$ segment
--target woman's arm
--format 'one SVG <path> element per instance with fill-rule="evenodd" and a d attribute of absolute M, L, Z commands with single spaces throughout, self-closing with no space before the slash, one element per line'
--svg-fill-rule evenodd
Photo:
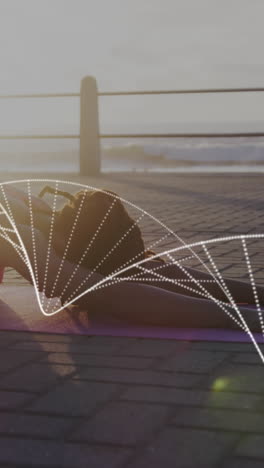
<path fill-rule="evenodd" d="M 51 215 L 52 211 L 51 207 L 43 200 L 31 194 L 29 198 L 29 194 L 21 190 L 16 188 L 12 185 L 8 184 L 4 186 L 4 190 L 8 198 L 10 197 L 17 200 L 18 201 L 22 202 L 28 206 L 29 206 L 29 200 L 31 201 L 31 205 L 33 210 L 36 211 L 36 210 L 41 212 L 46 213 Z"/>
<path fill-rule="evenodd" d="M 12 197 L 9 195 L 7 199 L 7 202 L 3 202 L 3 205 L 7 213 L 10 217 L 11 219 L 15 221 L 15 224 L 29 224 L 30 222 L 30 215 L 28 207 L 25 204 L 22 200 Z M 11 227 L 7 217 L 5 215 L 1 215 L 0 224 L 5 227 Z"/>
<path fill-rule="evenodd" d="M 23 200 L 12 196 L 8 194 L 7 202 L 4 203 L 4 206 L 7 212 L 14 220 L 16 224 L 20 224 L 29 225 L 33 223 L 35 229 L 37 229 L 46 234 L 49 232 L 51 220 L 51 217 L 49 213 L 33 209 L 31 215 L 29 209 Z M 10 227 L 10 224 L 7 218 L 3 214 L 0 220 L 1 225 Z"/>
<path fill-rule="evenodd" d="M 35 229 L 41 231 L 47 239 L 49 236 L 52 224 L 51 222 L 52 216 L 48 211 L 39 211 L 36 207 L 35 203 L 31 213 L 28 207 L 23 200 L 23 191 L 21 197 L 12 197 L 8 192 L 7 202 L 4 203 L 4 206 L 8 214 L 12 216 L 16 224 L 30 226 L 34 226 L 33 230 Z M 56 251 L 63 253 L 65 246 L 65 240 L 62 235 L 58 236 L 55 230 L 53 230 L 52 237 L 52 244 Z M 0 223 L 1 226 L 10 228 L 11 226 L 6 216 L 2 215 L 1 214 Z M 55 212 L 54 218 L 55 220 L 56 214 Z"/>

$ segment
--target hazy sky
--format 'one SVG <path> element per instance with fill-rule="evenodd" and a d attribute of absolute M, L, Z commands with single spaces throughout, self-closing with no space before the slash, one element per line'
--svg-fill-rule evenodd
<path fill-rule="evenodd" d="M 264 0 L 0 0 L 0 94 L 11 93 L 58 92 L 78 92 L 81 78 L 86 75 L 93 75 L 97 78 L 99 90 L 169 89 L 174 88 L 207 87 L 264 86 L 264 56 L 263 52 L 264 34 L 263 22 L 264 14 Z M 158 98 L 100 98 L 100 109 L 102 129 L 123 129 L 126 124 L 138 129 L 150 126 L 172 130 L 177 125 L 195 122 L 212 121 L 221 124 L 221 128 L 229 129 L 228 122 L 251 122 L 251 128 L 264 129 L 264 93 L 247 95 L 185 96 Z M 78 131 L 78 101 L 70 99 L 66 101 L 1 101 L 0 122 L 0 133 L 30 131 Z"/>

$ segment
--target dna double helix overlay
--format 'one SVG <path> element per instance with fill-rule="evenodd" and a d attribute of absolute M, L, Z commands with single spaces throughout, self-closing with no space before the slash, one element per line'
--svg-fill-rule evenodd
<path fill-rule="evenodd" d="M 90 292 L 108 287 L 114 284 L 128 281 L 156 286 L 176 286 L 179 293 L 211 300 L 243 330 L 248 334 L 263 362 L 264 358 L 257 342 L 254 337 L 254 332 L 258 331 L 264 336 L 263 304 L 264 297 L 260 297 L 256 284 L 261 284 L 261 267 L 264 234 L 240 234 L 194 241 L 187 243 L 173 230 L 167 224 L 133 203 L 108 190 L 69 181 L 49 179 L 24 179 L 0 183 L 0 236 L 10 244 L 28 273 L 28 277 L 34 288 L 40 310 L 45 316 L 52 316 Z M 251 288 L 259 329 L 252 332 L 243 314 L 243 304 L 234 298 L 227 285 L 224 273 L 229 258 L 227 253 L 237 260 L 240 278 L 247 282 Z M 52 267 L 52 257 L 54 250 L 59 252 L 60 262 L 55 273 Z M 69 277 L 65 280 L 64 270 L 67 260 L 71 261 L 75 266 Z M 89 268 L 81 283 L 75 282 L 79 270 L 85 271 L 85 266 Z M 190 271 L 190 267 L 210 275 L 204 278 L 198 277 Z M 211 283 L 221 291 L 221 300 L 212 293 Z M 149 260 L 159 260 L 151 270 L 147 267 Z M 39 242 L 38 232 L 43 232 L 45 242 Z M 94 273 L 100 273 L 97 281 L 90 283 Z M 60 290 L 60 295 L 55 302 L 50 297 L 56 297 L 56 290 Z M 60 300 L 63 294 L 67 299 L 65 303 Z M 178 274 L 171 274 L 173 268 Z M 48 278 L 52 273 L 52 281 Z M 27 226 L 26 232 L 23 226 Z"/>

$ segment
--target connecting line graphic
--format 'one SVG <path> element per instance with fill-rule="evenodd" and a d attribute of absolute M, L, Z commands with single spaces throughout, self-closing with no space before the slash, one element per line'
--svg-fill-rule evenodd
<path fill-rule="evenodd" d="M 59 279 L 65 261 L 69 248 L 72 238 L 76 228 L 80 213 L 86 196 L 87 190 L 85 190 L 82 196 L 82 199 L 77 212 L 76 219 L 75 219 L 65 248 L 61 262 L 59 268 L 51 293 L 51 297 L 52 297 Z M 48 309 L 51 298 L 49 298 L 48 303 L 47 301 L 46 308 Z M 53 227 L 51 224 L 51 229 L 53 230 L 54 225 Z"/>
<path fill-rule="evenodd" d="M 144 268 L 145 263 L 161 256 L 167 256 L 173 264 L 178 266 L 190 280 L 190 282 L 195 283 L 198 288 L 193 291 L 213 301 L 239 325 L 243 329 L 247 332 L 263 363 L 264 358 L 258 344 L 238 308 L 206 246 L 215 243 L 238 240 L 242 241 L 245 257 L 247 264 L 254 296 L 263 333 L 263 327 L 262 316 L 255 283 L 250 262 L 245 239 L 262 239 L 264 234 L 254 234 L 229 236 L 186 244 L 182 239 L 162 222 L 152 215 L 134 204 L 115 195 L 106 191 L 101 191 L 106 193 L 141 212 L 141 215 L 137 218 L 135 222 L 116 243 L 94 269 L 67 299 L 67 303 L 50 313 L 46 313 L 39 295 L 38 284 L 36 281 L 37 271 L 34 273 L 28 253 L 18 230 L 4 190 L 3 186 L 8 184 L 27 183 L 28 191 L 30 192 L 30 183 L 37 182 L 56 183 L 56 188 L 53 203 L 48 245 L 48 254 L 46 259 L 43 292 L 45 293 L 51 249 L 58 184 L 61 183 L 98 191 L 98 189 L 87 185 L 65 181 L 61 181 L 50 179 L 25 179 L 27 180 L 11 181 L 2 183 L 1 188 L 8 211 L 0 204 L 14 232 L 19 241 L 20 246 L 16 245 L 8 235 L 12 230 L 8 231 L 2 226 L 0 235 L 10 242 L 25 263 L 29 271 L 35 291 L 40 309 L 44 315 L 49 316 L 56 314 L 88 293 L 106 286 L 114 282 L 119 282 L 125 279 L 118 276 L 136 268 L 145 273 L 145 269 L 149 274 L 149 270 Z M 135 261 L 137 258 L 131 259 L 113 272 L 95 283 L 94 282 L 93 274 L 128 234 L 134 226 L 136 226 L 145 215 L 168 232 L 160 239 L 152 244 L 152 248 L 170 235 L 172 235 L 181 245 L 165 250 L 149 258 L 145 258 Z M 211 276 L 224 293 L 230 302 L 230 305 L 218 300 L 203 287 L 202 281 L 195 278 L 180 264 L 181 260 L 177 261 L 172 255 L 178 254 L 187 249 L 190 251 L 191 255 L 185 258 L 196 258 Z M 217 278 L 194 250 L 197 247 L 202 247 L 210 261 Z M 235 310 L 241 322 L 239 323 L 225 307 L 230 307 Z M 31 214 L 31 225 L 32 237 L 34 234 L 34 223 L 32 210 L 32 206 L 29 201 L 29 207 Z M 168 281 L 167 278 L 152 270 L 157 280 Z M 174 282 L 182 287 L 189 288 L 183 281 L 179 281 L 175 278 Z M 87 289 L 83 288 L 90 278 L 91 285 Z M 36 267 L 36 259 L 33 252 L 33 258 Z M 58 282 L 58 274 L 54 281 Z M 80 266 L 80 262 L 76 267 L 77 270 Z M 31 198 L 31 193 L 28 194 L 30 200 Z M 71 281 L 67 284 L 67 288 Z"/>
<path fill-rule="evenodd" d="M 12 219 L 12 224 L 9 219 L 9 223 L 11 224 L 11 226 L 15 225 L 15 222 L 9 202 L 3 187 L 3 185 L 1 185 L 1 190 L 4 197 L 4 200 L 7 207 L 7 209 L 11 219 Z M 6 211 L 3 205 L 1 203 L 2 213 L 4 213 L 6 216 Z"/>
<path fill-rule="evenodd" d="M 207 298 L 212 300 L 233 320 L 239 325 L 242 325 L 229 313 L 231 312 L 227 311 L 225 307 L 220 303 L 218 299 L 217 299 L 212 295 L 200 284 L 198 284 L 198 287 L 204 292 L 207 297 Z M 197 282 L 195 278 L 187 271 L 186 271 L 182 265 L 177 265 L 187 276 L 197 284 Z M 172 261 L 173 259 L 173 258 L 170 253 L 168 256 Z M 221 286 L 216 279 L 216 281 L 219 287 L 221 287 Z"/>
<path fill-rule="evenodd" d="M 245 327 L 240 324 L 226 309 L 223 305 L 228 306 L 225 303 L 216 299 L 204 288 L 199 284 L 201 280 L 200 281 L 195 278 L 188 272 L 184 269 L 182 271 L 190 277 L 189 281 L 198 285 L 201 289 L 201 291 L 188 287 L 190 286 L 182 285 L 179 281 L 181 280 L 171 279 L 173 284 L 179 285 L 185 289 L 198 294 L 207 299 L 211 299 L 212 300 L 228 315 L 241 327 L 245 330 Z M 155 276 L 157 275 L 160 279 L 161 281 L 166 279 L 167 278 L 163 276 L 154 272 Z M 138 267 L 146 272 L 150 270 L 148 270 L 140 266 Z M 214 280 L 206 280 L 208 281 L 215 282 Z M 178 266 L 179 266 L 177 263 L 174 264 Z M 169 256 L 171 258 L 172 258 L 170 254 Z"/>
<path fill-rule="evenodd" d="M 185 281 L 192 282 L 192 280 L 172 279 L 167 279 L 165 280 L 157 278 L 143 278 L 139 280 L 138 278 L 134 278 L 134 275 L 126 277 L 116 277 L 111 281 L 100 285 L 95 287 L 95 290 L 99 290 L 110 286 L 118 283 L 125 282 L 136 281 L 142 284 L 142 281 L 159 282 L 169 282 L 173 284 L 176 284 L 185 289 L 191 292 L 194 292 L 203 298 L 208 299 L 208 294 L 205 295 L 203 292 L 194 289 L 181 283 Z M 217 305 L 221 304 L 225 307 L 233 307 L 232 305 L 218 299 L 217 301 Z M 246 331 L 245 327 L 239 322 L 238 322 L 236 318 L 232 316 L 232 320 L 236 322 L 238 326 L 239 326 L 245 331 Z M 211 282 L 216 283 L 212 280 L 197 280 L 197 282 Z"/>
<path fill-rule="evenodd" d="M 178 239 L 187 249 L 188 247 L 186 243 L 175 233 L 170 229 L 163 223 L 153 216 L 143 210 L 145 214 L 149 216 L 163 227 L 169 231 L 169 232 L 160 239 L 149 246 L 148 249 L 152 249 L 155 246 L 159 244 L 159 243 L 170 235 L 172 235 Z M 192 256 L 189 256 L 189 258 L 197 258 L 199 261 L 205 268 L 208 272 L 214 279 L 216 282 L 216 279 L 211 271 L 200 258 L 197 253 L 195 253 L 190 247 L 190 249 L 193 254 Z M 124 262 L 123 266 L 115 270 L 113 273 L 118 273 L 123 268 L 135 260 L 143 253 L 145 253 L 145 251 L 141 251 L 141 252 L 125 263 Z M 150 258 L 154 259 L 162 255 L 164 253 L 160 253 Z M 135 263 L 131 266 L 134 267 L 138 265 L 138 263 Z M 172 264 L 175 264 L 176 260 L 174 258 Z M 124 201 L 126 200 L 124 200 L 120 198 L 120 200 Z M 142 211 L 139 207 L 138 209 Z"/>
<path fill-rule="evenodd" d="M 17 244 L 8 236 L 8 232 L 12 233 L 16 233 L 15 229 L 8 228 L 1 225 L 0 224 L 0 228 L 2 233 L 0 236 L 6 240 L 14 247 L 20 258 L 24 261 L 24 258 L 20 251 L 23 249 Z M 13 222 L 15 223 L 10 207 L 9 203 L 4 190 L 2 186 L 1 185 L 1 189 L 9 212 Z M 0 204 L 0 208 L 2 209 L 1 214 L 2 215 L 4 215 L 7 219 L 7 214 L 5 209 L 1 202 Z M 10 225 L 12 226 L 12 224 L 8 218 L 8 220 Z"/>
<path fill-rule="evenodd" d="M 249 330 L 247 325 L 243 318 L 242 317 L 242 322 L 244 322 L 244 326 L 240 323 L 227 311 L 223 305 L 227 306 L 227 304 L 223 303 L 220 301 L 216 299 L 203 288 L 198 283 L 198 286 L 202 288 L 204 292 L 206 297 L 212 300 L 218 305 L 242 328 L 247 331 Z M 94 285 L 78 296 L 79 297 L 83 296 L 83 295 L 96 289 L 103 283 L 108 282 L 109 285 L 109 279 L 113 278 L 114 276 L 113 274 L 106 277 L 106 278 Z M 143 263 L 147 261 L 147 259 L 145 259 L 137 264 L 138 267 L 140 263 Z M 197 282 L 197 280 L 190 275 L 192 281 Z M 126 271 L 128 270 L 132 267 L 128 267 L 122 270 Z M 241 319 L 241 315 L 238 310 L 238 313 Z M 179 247 L 181 248 L 175 248 L 178 250 L 183 247 Z M 176 249 L 174 249 L 169 250 L 172 251 Z M 186 273 L 184 269 L 182 270 Z M 74 298 L 75 302 L 76 298 Z"/>
<path fill-rule="evenodd" d="M 2 236 L 0 237 L 4 237 L 15 249 L 21 259 L 26 265 L 29 270 L 32 281 L 35 291 L 38 304 L 41 311 L 43 312 L 38 290 L 37 287 L 34 274 L 29 257 L 28 256 L 27 251 L 20 235 L 18 231 L 15 223 L 4 207 L 0 201 L 0 207 L 4 211 L 5 215 L 9 222 L 13 227 L 16 235 L 20 243 L 20 246 L 18 246 L 8 237 L 0 235 Z M 18 251 L 20 250 L 23 252 L 24 256 Z"/>
<path fill-rule="evenodd" d="M 35 239 L 34 222 L 33 214 L 32 201 L 31 188 L 30 181 L 27 182 L 28 195 L 28 199 L 30 215 L 30 224 L 32 236 L 33 257 L 34 263 L 34 269 L 36 277 L 36 283 L 39 291 L 39 282 L 38 271 L 37 262 L 36 243 Z M 41 301 L 43 304 L 44 300 L 44 293 L 42 293 L 42 299 Z"/>
<path fill-rule="evenodd" d="M 219 279 L 227 298 L 229 299 L 234 309 L 237 313 L 240 318 L 240 314 L 241 315 L 239 310 L 234 300 L 230 291 L 227 286 L 214 261 L 208 249 L 207 248 L 203 243 L 202 246 L 215 271 L 216 275 Z"/>
<path fill-rule="evenodd" d="M 13 246 L 17 253 L 24 262 L 24 258 L 19 250 L 22 250 L 22 248 L 13 241 L 7 236 L 0 233 L 0 237 L 4 238 L 6 240 Z M 0 225 L 0 229 L 4 229 L 1 227 Z"/>
<path fill-rule="evenodd" d="M 261 327 L 262 333 L 264 338 L 264 328 L 263 317 L 260 305 L 256 287 L 252 270 L 250 261 L 246 242 L 245 238 L 241 239 L 246 261 L 250 279 L 254 297 L 255 302 L 257 309 Z"/>
<path fill-rule="evenodd" d="M 160 270 L 163 268 L 165 268 L 169 265 L 173 265 L 174 263 L 174 261 L 172 262 L 169 261 L 165 263 L 160 263 L 162 264 L 151 268 L 151 272 L 155 271 Z M 192 256 L 188 256 L 183 258 L 179 260 L 176 261 L 180 264 L 193 258 L 194 258 L 193 254 Z M 144 272 L 141 272 L 134 274 L 133 277 L 140 277 L 143 273 Z M 211 280 L 209 281 L 213 281 L 215 280 Z M 151 256 L 150 259 L 148 260 L 151 260 Z"/>
<path fill-rule="evenodd" d="M 6 232 L 10 232 L 14 233 L 14 230 L 13 229 L 1 226 L 0 226 L 2 230 Z"/>
<path fill-rule="evenodd" d="M 47 261 L 45 267 L 44 279 L 43 290 L 44 295 L 46 290 L 46 285 L 47 279 L 48 269 L 50 258 L 51 245 L 53 234 L 53 230 L 55 214 L 56 203 L 57 199 L 58 185 L 58 181 L 56 181 L 55 188 L 55 193 L 54 197 L 52 210 L 51 225 L 49 234 L 48 245 L 48 256 Z"/>
<path fill-rule="evenodd" d="M 120 244 L 133 228 L 139 221 L 139 220 L 143 218 L 144 214 L 142 214 L 126 232 L 114 245 L 110 250 L 98 264 L 80 284 L 76 289 L 73 294 L 69 295 L 68 301 L 71 301 L 72 298 L 90 278 L 98 269 L 112 253 Z"/>
<path fill-rule="evenodd" d="M 81 258 L 75 268 L 67 282 L 64 287 L 61 293 L 61 296 L 63 296 L 74 277 L 80 266 L 83 262 L 85 258 L 90 250 L 95 240 L 101 232 L 102 228 L 110 214 L 117 200 L 116 198 L 115 198 L 105 214 L 98 227 L 88 245 L 82 255 Z M 59 299 L 58 299 L 54 305 L 54 307 L 55 307 Z M 58 276 L 56 279 L 57 284 L 57 280 Z M 79 217 L 79 212 L 78 215 Z M 52 293 L 54 292 L 53 290 Z"/>
<path fill-rule="evenodd" d="M 209 299 L 213 300 L 216 304 L 236 322 L 243 330 L 247 332 L 263 363 L 264 363 L 264 357 L 252 333 L 238 308 L 237 311 L 238 315 L 242 323 L 240 323 L 232 316 L 230 314 L 222 304 L 222 303 L 211 295 L 205 290 L 205 294 L 209 294 Z M 181 250 L 187 247 L 187 248 L 194 247 L 200 245 L 204 243 L 208 243 L 224 241 L 229 240 L 236 240 L 241 238 L 241 236 L 231 236 L 215 239 L 211 239 L 207 241 L 193 243 L 187 246 L 175 248 L 168 251 L 163 252 L 159 255 L 171 254 L 170 253 Z M 88 292 L 92 291 L 102 284 L 106 282 L 115 276 L 113 273 L 103 280 L 98 282 L 97 284 L 88 289 L 83 293 L 78 296 L 80 297 Z M 263 238 L 264 235 L 259 235 L 248 235 L 248 237 L 252 238 Z M 136 264 L 138 268 L 140 264 L 144 263 L 149 259 L 144 259 Z M 131 267 L 122 269 L 120 273 L 129 270 Z M 152 257 L 158 257 L 158 254 Z"/>
<path fill-rule="evenodd" d="M 184 246 L 184 242 L 180 239 L 178 235 L 174 233 L 171 229 L 167 228 L 164 223 L 160 222 L 159 220 L 130 202 L 127 202 L 129 205 L 134 207 L 141 211 L 143 214 L 147 214 L 150 218 L 154 220 L 169 231 L 168 233 L 156 242 L 153 243 L 151 247 L 158 244 L 160 242 L 164 239 L 168 237 L 168 235 L 173 234 Z M 41 308 L 42 312 L 46 315 L 53 315 L 54 313 L 58 313 L 63 307 L 59 308 L 61 309 L 55 310 L 52 314 L 48 314 L 43 310 L 45 309 Z M 41 179 L 34 179 L 34 181 L 49 182 L 51 181 L 46 179 L 45 180 Z M 114 198 L 115 197 L 125 202 L 127 201 L 120 198 L 122 197 L 118 197 L 114 195 Z M 194 254 L 200 262 L 201 261 L 199 257 L 194 252 Z M 74 184 L 80 186 L 84 187 L 82 184 Z M 74 301 L 71 301 L 66 304 L 69 305 Z M 15 183 L 11 181 L 9 182 L 3 184 L 13 183 Z M 71 184 L 73 183 L 63 181 L 65 182 L 62 183 L 67 183 Z M 23 181 L 18 181 L 21 182 L 25 182 L 25 180 L 21 180 Z M 95 188 L 93 187 L 88 187 L 93 189 Z M 135 259 L 133 259 L 129 261 L 131 262 Z M 58 182 L 60 181 L 56 181 L 56 185 Z M 113 194 L 110 193 L 111 197 Z M 84 186 L 86 188 L 89 186 Z M 104 191 L 107 193 L 109 192 Z"/>

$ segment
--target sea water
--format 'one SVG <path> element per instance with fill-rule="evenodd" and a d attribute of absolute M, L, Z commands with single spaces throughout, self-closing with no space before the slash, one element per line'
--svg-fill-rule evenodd
<path fill-rule="evenodd" d="M 101 142 L 101 166 L 103 172 L 155 172 L 196 173 L 206 172 L 229 173 L 264 173 L 264 138 L 246 138 L 233 139 L 229 138 L 221 139 L 158 139 L 150 138 L 146 140 L 140 139 L 124 142 L 123 139 L 114 139 L 107 143 Z M 16 142 L 1 142 L 0 151 L 0 165 L 2 172 L 46 172 L 75 173 L 79 172 L 79 142 L 75 140 L 54 142 L 28 140 L 21 143 Z"/>

